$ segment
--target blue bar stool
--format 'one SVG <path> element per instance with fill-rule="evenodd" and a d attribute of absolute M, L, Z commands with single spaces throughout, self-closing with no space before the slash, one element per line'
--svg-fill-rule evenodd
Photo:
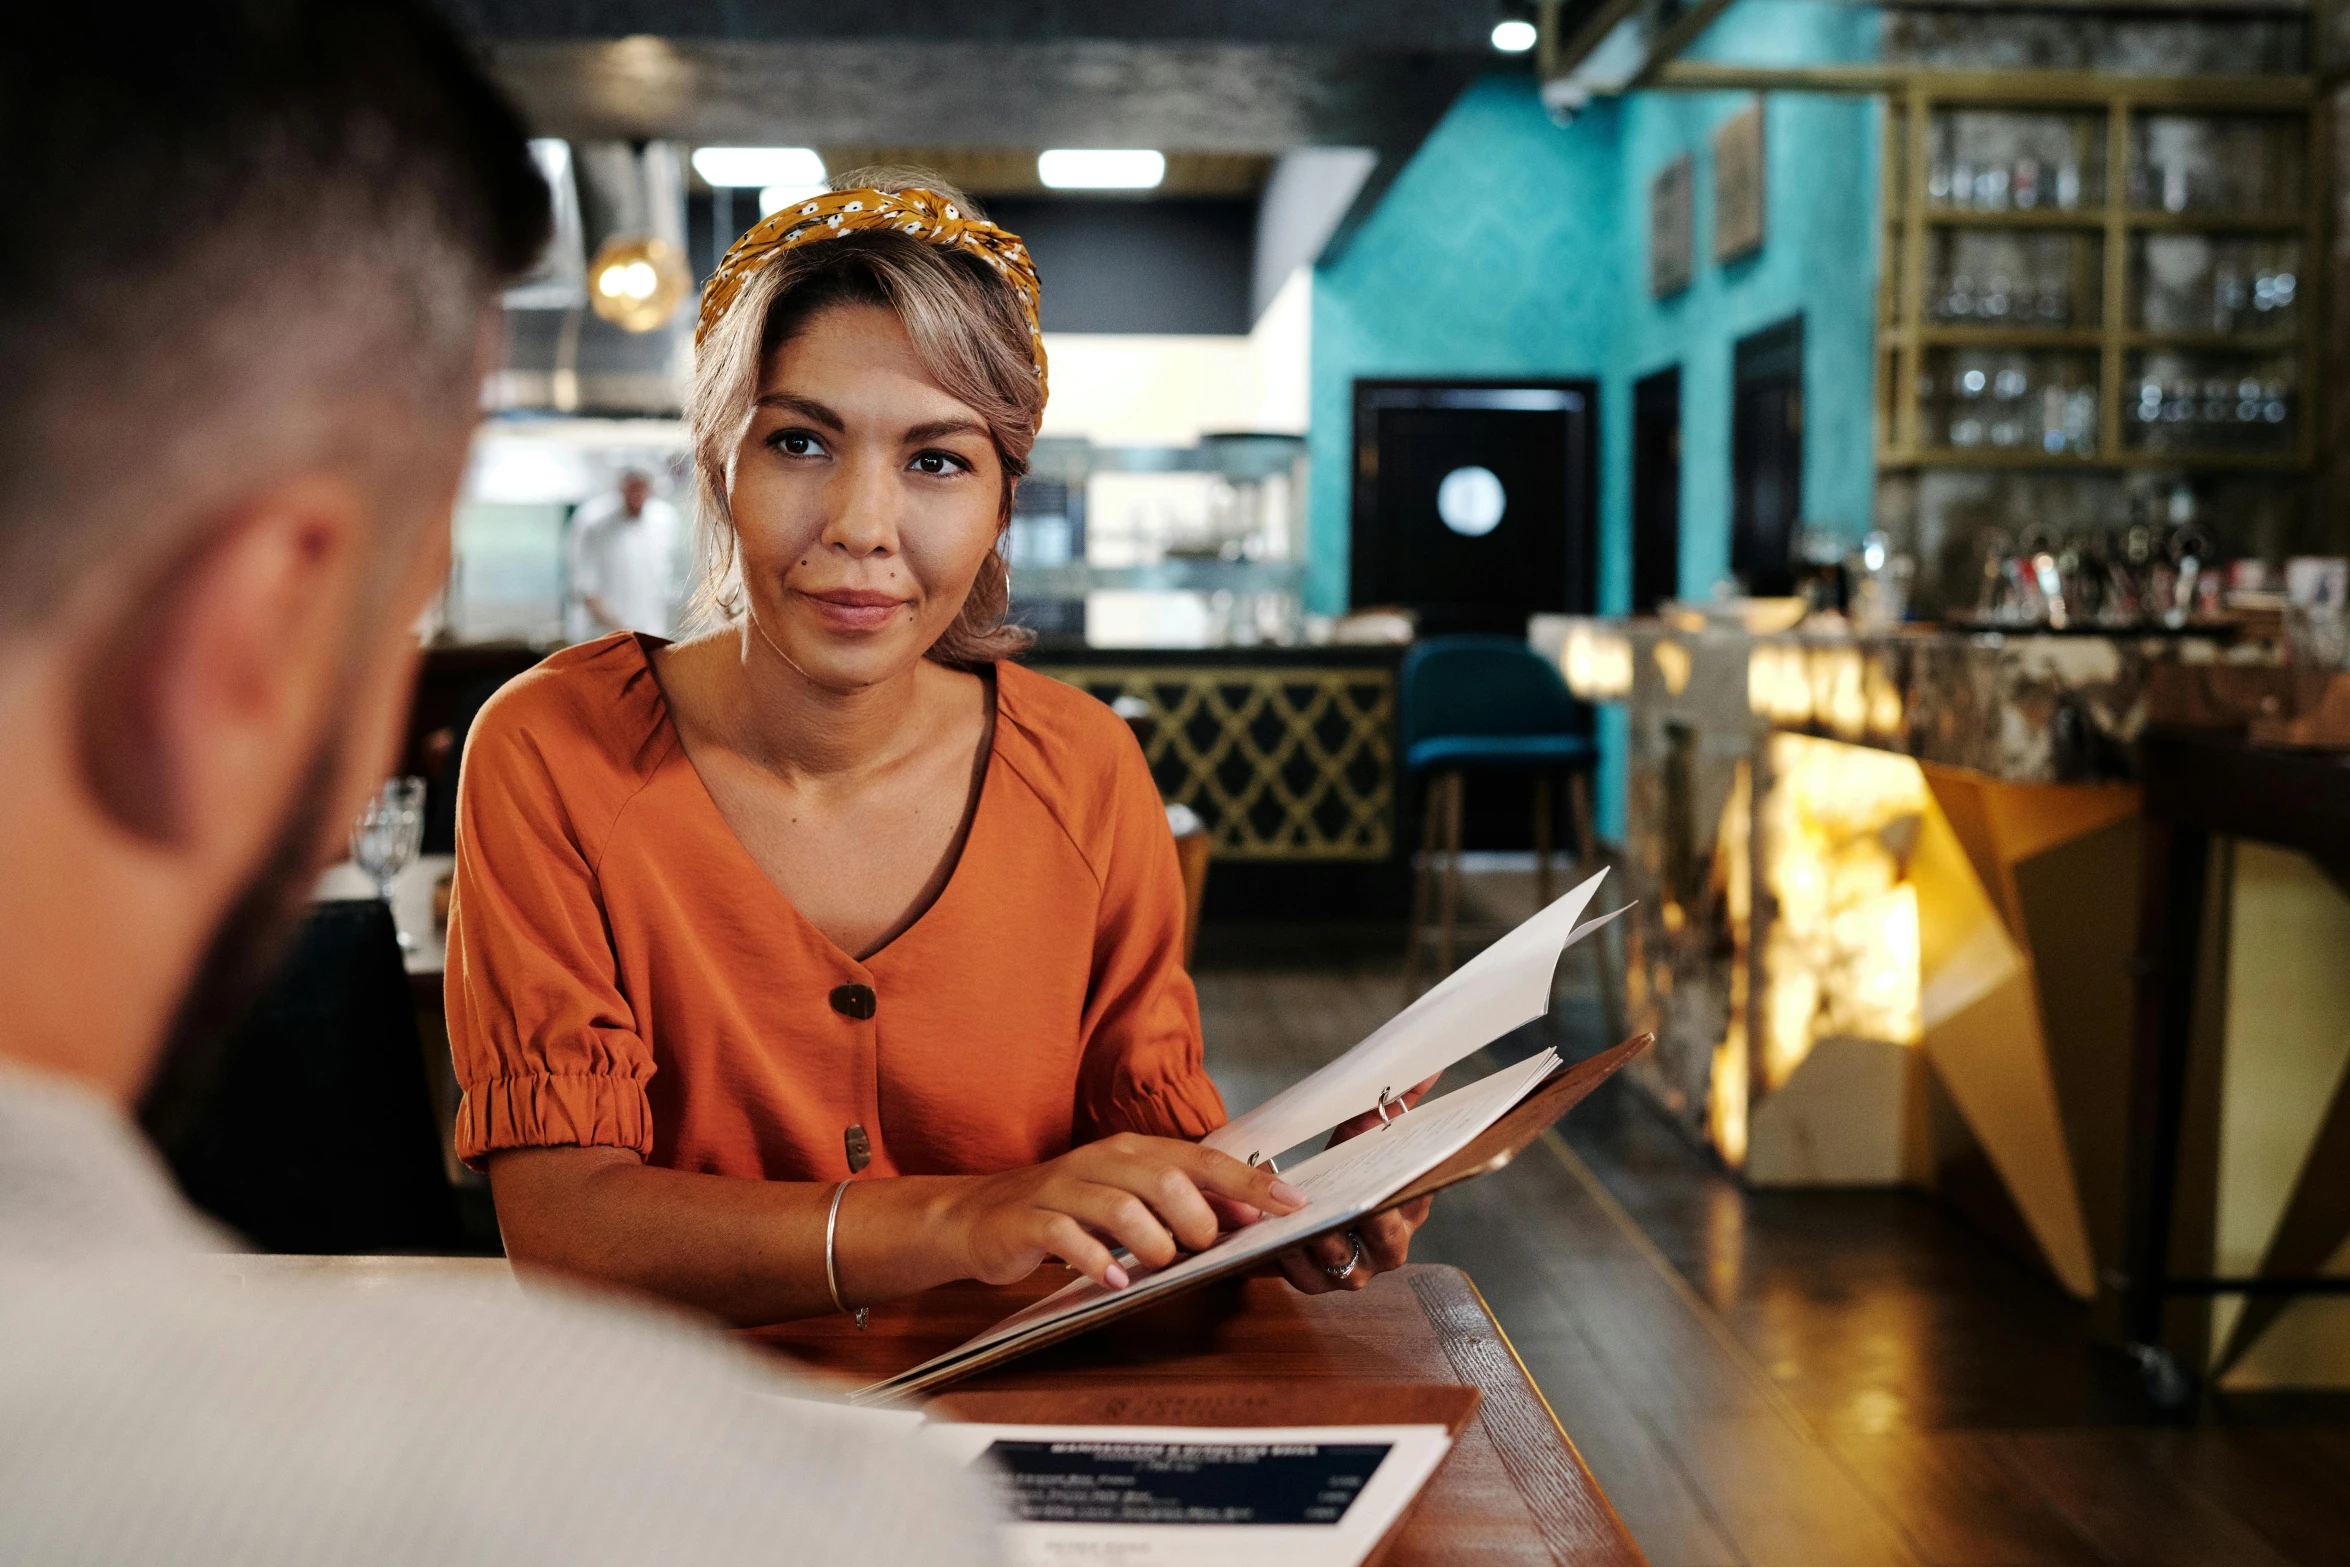
<path fill-rule="evenodd" d="M 1405 1004 L 1417 996 L 1431 903 L 1438 900 L 1437 854 L 1444 854 L 1438 932 L 1438 979 L 1455 967 L 1464 777 L 1470 769 L 1534 774 L 1533 820 L 1538 908 L 1552 901 L 1552 780 L 1566 774 L 1579 862 L 1589 862 L 1598 854 L 1588 782 L 1598 756 L 1585 709 L 1569 693 L 1558 671 L 1521 640 L 1495 635 L 1453 635 L 1418 642 L 1405 655 L 1398 678 L 1401 751 L 1406 776 L 1422 783 L 1424 824 L 1420 864 L 1416 875 L 1404 983 Z"/>

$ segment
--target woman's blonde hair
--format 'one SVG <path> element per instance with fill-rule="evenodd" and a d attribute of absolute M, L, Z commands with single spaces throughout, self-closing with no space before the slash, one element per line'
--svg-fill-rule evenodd
<path fill-rule="evenodd" d="M 952 667 L 971 668 L 1023 651 L 1034 639 L 1025 628 L 1005 624 L 1010 584 L 1004 545 L 1015 485 L 1025 472 L 1044 404 L 1023 309 L 1009 287 L 980 259 L 894 231 L 853 232 L 779 253 L 751 278 L 699 346 L 686 412 L 695 471 L 698 578 L 692 613 L 699 624 L 732 622 L 746 611 L 730 497 L 736 457 L 770 356 L 823 310 L 849 304 L 881 306 L 899 317 L 923 366 L 944 390 L 979 413 L 988 426 L 1003 472 L 998 532 L 959 613 L 925 655 Z M 865 167 L 833 177 L 834 190 L 926 188 L 977 216 L 971 199 L 923 170 Z"/>

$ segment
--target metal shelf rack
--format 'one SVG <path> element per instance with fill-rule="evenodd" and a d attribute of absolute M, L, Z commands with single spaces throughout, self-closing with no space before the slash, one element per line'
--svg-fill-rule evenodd
<path fill-rule="evenodd" d="M 1920 73 L 1889 82 L 1884 169 L 1887 258 L 1880 285 L 1878 462 L 1882 469 L 1971 468 L 2077 471 L 2108 469 L 2306 472 L 2314 461 L 2323 388 L 2320 370 L 2328 149 L 2311 79 L 2295 76 L 2171 79 L 2080 73 Z M 1968 349 L 2057 351 L 2095 357 L 2096 424 L 2089 451 L 1955 445 L 1929 439 L 1921 390 L 1930 352 Z M 2298 362 L 2297 423 L 2289 448 L 2270 451 L 2174 449 L 2130 445 L 2125 438 L 2127 368 L 2133 356 L 2162 352 L 2291 355 Z M 2133 323 L 2133 240 L 2171 234 L 2298 239 L 2297 325 L 2290 331 L 2170 332 L 2145 330 Z M 2102 189 L 2094 203 L 1988 210 L 1936 204 L 1929 195 L 1931 147 L 1937 117 L 1955 112 L 2071 113 L 2103 124 L 2082 162 L 2102 158 Z M 2083 235 L 2099 240 L 2095 325 L 1964 324 L 1929 317 L 1929 255 L 1935 235 L 1969 230 Z M 2303 158 L 2299 198 L 2289 211 L 2173 211 L 2132 203 L 2133 130 L 2148 115 L 2273 119 L 2287 124 Z"/>

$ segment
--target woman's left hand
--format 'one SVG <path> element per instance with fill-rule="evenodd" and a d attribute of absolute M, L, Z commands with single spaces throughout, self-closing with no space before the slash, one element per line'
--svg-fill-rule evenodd
<path fill-rule="evenodd" d="M 1413 1202 L 1363 1219 L 1351 1229 L 1320 1237 L 1274 1259 L 1283 1274 L 1302 1294 L 1360 1290 L 1377 1274 L 1404 1265 L 1413 1234 L 1429 1217 L 1433 1197 L 1423 1197 Z M 1343 1123 L 1332 1132 L 1330 1146 L 1379 1128 L 1384 1122 L 1375 1110 Z M 1439 1080 L 1433 1076 L 1399 1096 L 1406 1109 L 1418 1102 Z"/>

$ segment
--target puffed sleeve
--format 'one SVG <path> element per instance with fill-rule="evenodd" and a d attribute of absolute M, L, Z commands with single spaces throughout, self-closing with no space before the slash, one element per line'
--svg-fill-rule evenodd
<path fill-rule="evenodd" d="M 1091 980 L 1082 1024 L 1084 1047 L 1079 1074 L 1073 1135 L 1080 1144 L 1122 1131 L 1195 1140 L 1224 1123 L 1228 1114 L 1205 1069 L 1196 991 L 1183 963 L 1184 895 L 1174 843 L 1157 790 L 1138 745 L 1122 726 L 1105 850 L 1098 868 L 1103 882 Z"/>
<path fill-rule="evenodd" d="M 465 752 L 459 792 L 445 990 L 449 1033 L 461 1096 L 456 1127 L 457 1152 L 475 1169 L 498 1150 L 527 1147 L 608 1145 L 651 1155 L 652 1121 L 645 1088 L 656 1067 L 622 992 L 594 869 L 594 855 L 573 809 L 562 800 L 549 767 L 577 742 L 551 714 L 517 718 L 510 703 L 494 702 L 477 722 Z"/>

